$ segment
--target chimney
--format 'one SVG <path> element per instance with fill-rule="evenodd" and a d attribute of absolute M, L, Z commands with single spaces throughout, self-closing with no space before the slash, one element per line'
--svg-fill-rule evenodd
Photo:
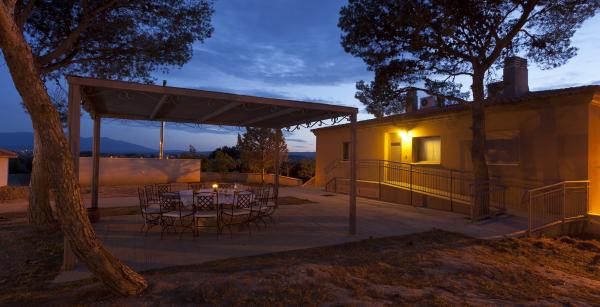
<path fill-rule="evenodd" d="M 503 81 L 499 81 L 497 82 L 489 83 L 487 86 L 488 92 L 487 97 L 490 98 L 495 98 L 500 97 L 503 95 L 504 83 Z"/>
<path fill-rule="evenodd" d="M 414 112 L 418 110 L 418 100 L 417 93 L 416 89 L 412 88 L 408 88 L 406 93 L 407 97 L 406 113 Z"/>
<path fill-rule="evenodd" d="M 529 92 L 528 83 L 528 79 L 527 60 L 516 56 L 506 57 L 503 72 L 503 87 L 502 92 L 504 97 L 517 97 L 525 94 Z"/>

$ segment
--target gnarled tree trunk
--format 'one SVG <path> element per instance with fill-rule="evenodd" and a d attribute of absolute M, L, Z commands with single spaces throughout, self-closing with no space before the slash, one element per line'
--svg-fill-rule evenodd
<path fill-rule="evenodd" d="M 50 203 L 50 188 L 48 172 L 44 164 L 45 158 L 42 154 L 40 138 L 38 132 L 34 131 L 34 156 L 30 184 L 28 215 L 30 224 L 38 231 L 56 231 L 58 228 L 58 224 L 53 215 Z"/>
<path fill-rule="evenodd" d="M 143 277 L 135 272 L 107 251 L 97 239 L 82 203 L 77 176 L 74 171 L 74 163 L 66 139 L 62 130 L 58 113 L 50 99 L 42 81 L 30 48 L 14 21 L 12 13 L 14 7 L 7 7 L 8 3 L 0 1 L 0 46 L 16 87 L 24 101 L 25 106 L 31 118 L 35 131 L 42 132 L 39 136 L 43 155 L 52 158 L 47 160 L 47 167 L 50 174 L 50 183 L 56 194 L 56 209 L 63 233 L 69 241 L 74 253 L 88 268 L 99 279 L 112 290 L 124 295 L 138 294 L 146 288 L 147 284 Z"/>
<path fill-rule="evenodd" d="M 484 103 L 484 80 L 483 73 L 474 72 L 472 88 L 474 100 L 471 107 L 472 111 L 472 135 L 471 158 L 473 166 L 474 180 L 473 192 L 474 217 L 485 215 L 489 210 L 489 177 L 488 168 L 485 157 L 486 149 L 485 114 Z"/>

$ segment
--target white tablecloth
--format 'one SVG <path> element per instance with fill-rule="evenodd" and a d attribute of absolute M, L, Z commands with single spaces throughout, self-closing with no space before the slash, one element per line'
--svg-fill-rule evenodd
<path fill-rule="evenodd" d="M 231 205 L 234 201 L 234 196 L 235 190 L 231 189 L 226 189 L 217 191 L 219 204 Z M 194 197 L 194 190 L 183 190 L 179 192 L 182 203 L 186 206 L 193 206 L 194 201 L 193 197 Z M 214 191 L 211 189 L 201 189 L 196 191 L 198 193 L 211 193 Z M 245 192 L 243 191 L 239 193 L 252 193 L 250 192 Z M 253 199 L 253 194 L 252 197 Z"/>

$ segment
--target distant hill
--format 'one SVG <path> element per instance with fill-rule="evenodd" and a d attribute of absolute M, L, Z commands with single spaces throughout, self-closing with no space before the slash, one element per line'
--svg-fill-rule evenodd
<path fill-rule="evenodd" d="M 311 159 L 315 159 L 316 155 L 316 152 L 289 152 L 288 155 L 288 159 L 292 160 Z"/>
<path fill-rule="evenodd" d="M 101 137 L 101 152 L 106 153 L 122 154 L 133 153 L 154 153 L 158 150 L 127 142 L 104 137 Z M 33 133 L 29 132 L 0 132 L 0 148 L 5 148 L 11 150 L 24 150 L 33 148 Z M 92 151 L 92 138 L 81 138 L 81 151 Z"/>
<path fill-rule="evenodd" d="M 108 154 L 158 154 L 158 149 L 154 149 L 120 140 L 111 139 L 106 137 L 101 137 L 101 152 Z M 25 150 L 33 148 L 33 132 L 0 132 L 0 148 L 3 148 L 11 150 Z M 287 157 L 291 160 L 314 159 L 316 155 L 315 152 L 289 152 Z M 81 152 L 92 151 L 92 138 L 81 138 Z M 165 154 L 179 154 L 188 151 L 184 150 L 165 150 Z M 212 152 L 210 151 L 197 152 L 199 154 L 207 156 Z"/>

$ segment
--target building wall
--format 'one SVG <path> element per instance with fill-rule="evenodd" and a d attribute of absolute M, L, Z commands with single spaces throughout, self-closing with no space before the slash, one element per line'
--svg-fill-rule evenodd
<path fill-rule="evenodd" d="M 232 182 L 253 184 L 257 184 L 262 182 L 262 177 L 260 173 L 243 173 L 229 172 L 225 173 L 209 172 L 202 172 L 202 182 Z M 279 175 L 279 182 L 281 186 L 299 186 L 303 183 L 301 179 Z M 268 173 L 263 177 L 266 183 L 274 184 L 274 174 Z"/>
<path fill-rule="evenodd" d="M 127 185 L 179 182 L 196 182 L 200 181 L 201 175 L 201 165 L 199 159 L 167 159 L 129 158 L 103 158 L 100 159 L 100 185 L 104 186 Z M 92 175 L 92 157 L 80 157 L 80 163 L 79 178 L 81 186 L 90 186 Z"/>
<path fill-rule="evenodd" d="M 591 214 L 600 215 L 600 132 L 600 107 L 600 95 L 596 95 L 589 107 L 589 131 L 593 132 L 588 135 L 589 152 L 588 159 L 588 170 L 590 183 L 590 192 L 589 211 Z"/>
<path fill-rule="evenodd" d="M 588 118 L 590 94 L 558 97 L 544 101 L 534 101 L 514 105 L 490 106 L 486 108 L 486 131 L 489 139 L 518 135 L 519 163 L 512 165 L 489 165 L 491 176 L 500 176 L 503 183 L 511 187 L 507 192 L 514 206 L 524 206 L 524 194 L 527 189 L 564 180 L 588 179 Z M 455 111 L 443 113 L 433 114 L 426 117 L 398 119 L 394 121 L 379 121 L 358 125 L 358 159 L 389 159 L 390 155 L 389 139 L 403 131 L 402 146 L 402 162 L 413 162 L 415 157 L 413 143 L 417 137 L 436 136 L 441 137 L 441 160 L 439 165 L 445 168 L 472 171 L 470 154 L 471 132 L 471 113 L 467 111 Z M 316 184 L 323 187 L 331 176 L 326 174 L 325 167 L 341 157 L 342 143 L 349 141 L 349 126 L 344 126 L 337 128 L 327 128 L 315 131 L 317 138 L 317 157 Z"/>
<path fill-rule="evenodd" d="M 6 186 L 8 183 L 8 161 L 9 159 L 5 157 L 0 157 L 0 187 L 2 186 Z"/>

